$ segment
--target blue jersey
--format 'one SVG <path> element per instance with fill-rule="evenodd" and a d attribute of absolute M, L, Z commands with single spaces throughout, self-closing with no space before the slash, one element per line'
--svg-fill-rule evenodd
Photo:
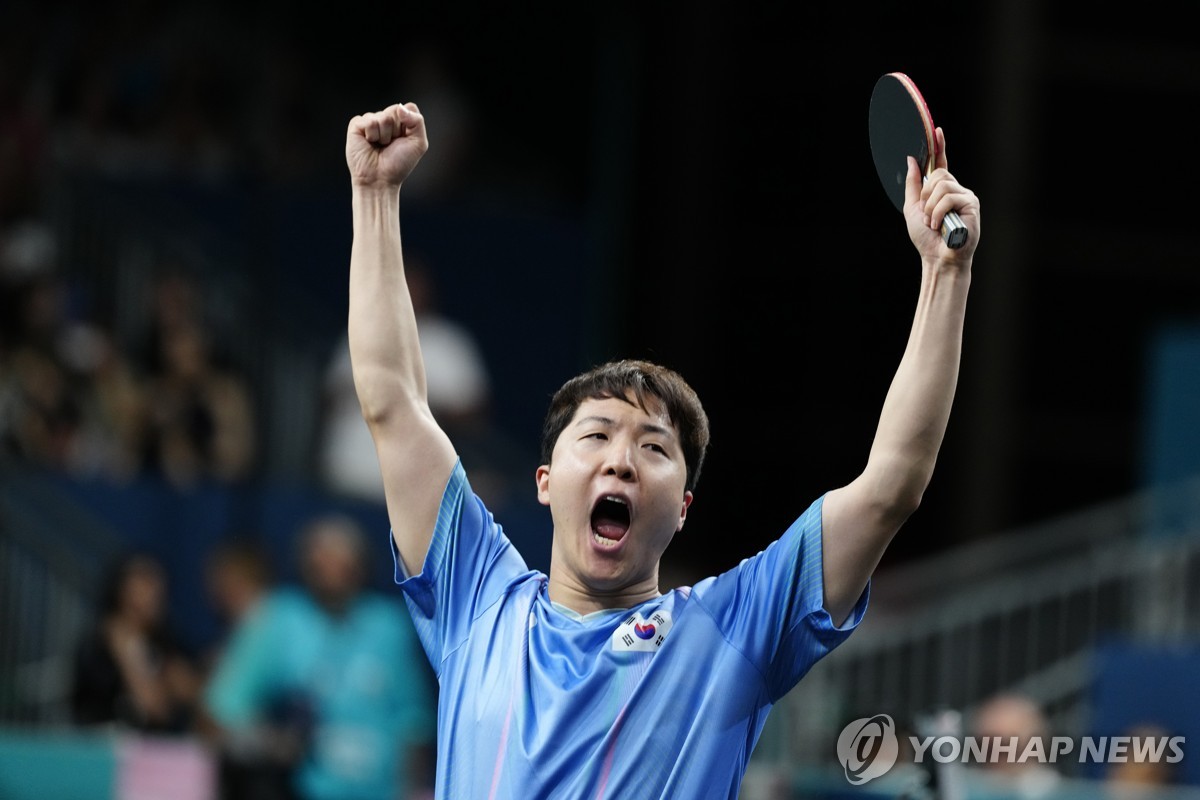
<path fill-rule="evenodd" d="M 836 627 L 823 607 L 820 498 L 777 541 L 730 571 L 627 609 L 598 612 L 582 617 L 550 602 L 545 574 L 530 570 L 471 488 L 459 462 L 445 490 L 430 548 L 420 574 L 406 579 L 397 557 L 397 575 L 422 643 L 439 680 L 437 798 L 573 800 L 736 797 L 750 756 L 770 709 L 821 658 L 847 637 L 866 612 L 867 590 L 844 626 Z"/>

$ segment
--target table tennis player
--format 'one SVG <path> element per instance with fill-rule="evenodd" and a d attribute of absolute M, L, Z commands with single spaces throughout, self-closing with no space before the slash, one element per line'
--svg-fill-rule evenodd
<path fill-rule="evenodd" d="M 955 393 L 966 303 L 980 219 L 978 198 L 947 171 L 944 135 L 938 129 L 936 167 L 923 184 L 920 169 L 910 160 L 903 218 L 921 264 L 920 290 L 908 343 L 887 394 L 863 471 L 855 480 L 796 507 L 796 520 L 767 547 L 725 573 L 661 593 L 659 559 L 687 519 L 709 442 L 709 424 L 700 400 L 680 375 L 660 364 L 631 360 L 605 363 L 567 380 L 549 402 L 534 487 L 554 524 L 549 575 L 529 568 L 473 490 L 463 463 L 430 412 L 412 307 L 405 281 L 399 218 L 403 184 L 428 147 L 425 120 L 410 102 L 354 117 L 348 124 L 345 153 L 351 181 L 353 236 L 350 259 L 348 332 L 357 394 L 375 441 L 386 490 L 395 574 L 439 683 L 437 798 L 622 798 L 735 798 L 769 710 L 822 658 L 850 636 L 867 609 L 870 578 L 889 542 L 917 507 L 932 475 Z M 967 246 L 952 251 L 938 233 L 942 217 L 953 208 L 971 230 Z M 752 497 L 738 503 L 794 502 L 794 498 Z M 746 413 L 754 412 L 753 389 L 746 389 Z"/>

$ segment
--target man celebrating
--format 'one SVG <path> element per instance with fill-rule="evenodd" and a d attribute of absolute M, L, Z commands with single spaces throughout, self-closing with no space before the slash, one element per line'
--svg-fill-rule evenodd
<path fill-rule="evenodd" d="M 530 570 L 471 488 L 453 445 L 430 413 L 412 306 L 405 282 L 399 222 L 400 188 L 428 146 L 424 121 L 415 103 L 354 117 L 348 125 L 346 155 L 352 186 L 354 234 L 350 270 L 349 340 L 357 392 L 379 455 L 392 530 L 396 575 L 441 688 L 438 731 L 437 794 L 438 798 L 734 798 L 770 708 L 821 658 L 847 637 L 866 612 L 869 579 L 892 536 L 917 506 L 930 478 L 948 419 L 957 377 L 971 262 L 979 231 L 979 201 L 947 171 L 944 136 L 937 130 L 938 164 L 926 184 L 910 159 L 904 217 L 922 264 L 921 289 L 909 342 L 884 404 L 866 466 L 854 482 L 818 497 L 772 545 L 723 574 L 661 595 L 658 584 L 659 559 L 687 516 L 708 443 L 708 423 L 700 401 L 679 374 L 642 360 L 607 363 L 569 380 L 554 396 L 546 418 L 535 490 L 554 520 L 550 575 Z M 968 246 L 951 251 L 939 235 L 941 219 L 955 209 L 969 228 Z"/>

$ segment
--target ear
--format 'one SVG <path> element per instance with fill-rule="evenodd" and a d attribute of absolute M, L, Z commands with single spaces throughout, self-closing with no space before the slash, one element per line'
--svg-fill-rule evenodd
<path fill-rule="evenodd" d="M 682 530 L 685 522 L 688 510 L 694 498 L 693 493 L 687 490 L 684 495 L 679 518 L 676 530 L 677 533 Z"/>
<path fill-rule="evenodd" d="M 550 465 L 540 465 L 535 472 L 535 480 L 537 488 L 537 498 L 539 503 L 546 506 L 550 505 L 549 487 L 550 469 Z"/>

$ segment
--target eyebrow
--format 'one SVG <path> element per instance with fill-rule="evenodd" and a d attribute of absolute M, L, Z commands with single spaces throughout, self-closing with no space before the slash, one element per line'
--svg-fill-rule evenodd
<path fill-rule="evenodd" d="M 596 424 L 606 427 L 612 428 L 617 426 L 616 421 L 612 418 L 596 415 L 591 415 L 577 420 L 574 427 L 582 426 L 587 423 Z M 674 432 L 669 428 L 659 425 L 651 423 L 642 423 L 639 427 L 640 432 L 651 433 L 674 438 Z"/>

